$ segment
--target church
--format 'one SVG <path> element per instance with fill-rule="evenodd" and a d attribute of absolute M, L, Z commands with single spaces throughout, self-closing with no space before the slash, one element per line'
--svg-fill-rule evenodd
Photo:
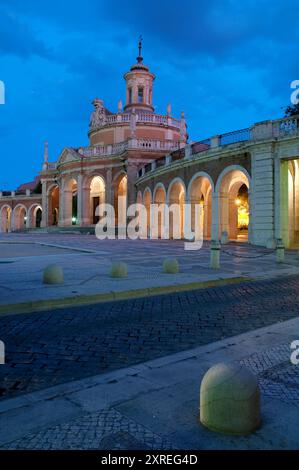
<path fill-rule="evenodd" d="M 184 112 L 178 117 L 173 117 L 170 103 L 163 115 L 155 113 L 153 103 L 155 76 L 143 62 L 141 41 L 135 64 L 124 74 L 125 86 L 125 103 L 119 100 L 116 113 L 107 109 L 102 99 L 95 97 L 88 130 L 89 146 L 76 148 L 65 147 L 55 162 L 48 162 L 48 143 L 45 143 L 44 158 L 41 171 L 33 182 L 22 185 L 15 191 L 0 192 L 0 232 L 29 230 L 52 231 L 69 229 L 83 231 L 93 231 L 98 219 L 96 210 L 100 203 L 108 203 L 114 206 L 117 226 L 126 225 L 126 207 L 119 208 L 119 196 L 125 196 L 126 206 L 136 202 L 144 203 L 150 224 L 150 204 L 178 204 L 181 209 L 181 235 L 184 239 L 184 208 L 186 204 L 202 204 L 203 237 L 208 240 L 237 241 L 247 241 L 252 244 L 274 248 L 278 240 L 282 240 L 286 247 L 296 246 L 299 242 L 299 120 L 297 116 L 256 123 L 248 128 L 214 136 L 199 142 L 189 142 Z M 160 218 L 159 236 L 163 236 L 163 218 Z M 194 208 L 191 216 L 194 221 Z"/>

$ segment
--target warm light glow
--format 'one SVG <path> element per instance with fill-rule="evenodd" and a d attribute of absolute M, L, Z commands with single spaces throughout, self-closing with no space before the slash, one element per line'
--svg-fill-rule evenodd
<path fill-rule="evenodd" d="M 235 203 L 237 206 L 240 206 L 241 202 L 242 201 L 238 198 L 236 198 Z"/>
<path fill-rule="evenodd" d="M 238 210 L 238 228 L 241 229 L 247 229 L 249 224 L 249 215 L 248 210 L 244 207 L 239 207 Z"/>

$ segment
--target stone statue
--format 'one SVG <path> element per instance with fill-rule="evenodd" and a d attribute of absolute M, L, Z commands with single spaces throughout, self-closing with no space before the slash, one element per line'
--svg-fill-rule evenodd
<path fill-rule="evenodd" d="M 181 113 L 180 128 L 180 138 L 181 142 L 186 142 L 187 140 L 187 128 L 186 123 L 185 116 L 184 112 Z"/>
<path fill-rule="evenodd" d="M 90 129 L 95 129 L 102 126 L 106 123 L 106 115 L 103 101 L 97 98 L 91 103 L 93 104 L 95 109 L 94 110 L 91 114 L 90 121 Z"/>

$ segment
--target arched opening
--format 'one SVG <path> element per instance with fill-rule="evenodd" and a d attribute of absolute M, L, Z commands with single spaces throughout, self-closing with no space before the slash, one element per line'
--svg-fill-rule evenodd
<path fill-rule="evenodd" d="M 58 185 L 53 186 L 55 187 L 50 188 L 49 192 L 48 201 L 48 224 L 49 226 L 53 226 L 58 225 L 59 217 L 59 189 Z"/>
<path fill-rule="evenodd" d="M 31 206 L 28 212 L 29 222 L 29 227 L 32 228 L 39 228 L 41 227 L 42 215 L 42 209 L 40 205 L 34 205 L 32 206 Z"/>
<path fill-rule="evenodd" d="M 158 205 L 158 207 L 166 204 L 166 192 L 163 186 L 157 186 L 154 192 L 154 204 Z M 158 219 L 156 223 L 158 224 L 157 230 L 158 238 L 161 238 L 164 232 L 164 215 L 163 211 L 158 211 Z"/>
<path fill-rule="evenodd" d="M 285 246 L 295 248 L 299 247 L 299 160 L 283 160 L 281 163 L 281 203 L 280 217 L 281 221 L 281 234 Z"/>
<path fill-rule="evenodd" d="M 35 218 L 35 226 L 36 228 L 40 228 L 41 227 L 42 215 L 42 210 L 39 206 L 36 211 Z"/>
<path fill-rule="evenodd" d="M 148 236 L 150 233 L 150 222 L 151 222 L 150 218 L 151 214 L 150 215 L 151 199 L 151 193 L 148 187 L 144 192 L 144 205 L 146 209 L 147 217 L 147 232 Z"/>
<path fill-rule="evenodd" d="M 121 173 L 115 180 L 113 185 L 114 193 L 114 201 L 115 219 L 115 223 L 116 227 L 126 227 L 127 217 L 126 219 L 127 205 L 127 176 Z"/>
<path fill-rule="evenodd" d="M 250 220 L 249 182 L 246 172 L 240 169 L 233 169 L 224 173 L 219 182 L 218 186 L 219 198 L 220 234 L 224 232 L 228 233 L 228 238 L 232 240 L 244 241 L 248 240 L 248 232 Z"/>
<path fill-rule="evenodd" d="M 169 238 L 175 238 L 176 229 L 178 230 L 181 238 L 185 237 L 184 236 L 184 215 L 185 194 L 185 190 L 184 186 L 182 182 L 178 180 L 174 182 L 170 185 L 168 197 L 169 205 L 176 204 L 178 205 L 179 209 L 177 216 L 176 217 L 174 211 L 170 211 L 169 220 Z"/>
<path fill-rule="evenodd" d="M 20 206 L 16 206 L 13 212 L 14 228 L 15 231 L 20 231 L 25 229 L 27 224 L 27 210 L 25 206 L 19 205 Z"/>
<path fill-rule="evenodd" d="M 237 195 L 235 202 L 237 207 L 237 219 L 238 239 L 244 238 L 246 241 L 248 238 L 249 216 L 249 197 L 248 188 L 246 184 L 242 184 L 239 189 Z"/>
<path fill-rule="evenodd" d="M 77 181 L 73 178 L 72 178 L 66 182 L 64 186 L 64 190 L 63 194 L 64 198 L 64 218 L 63 225 L 68 226 L 77 224 Z"/>
<path fill-rule="evenodd" d="M 203 237 L 206 239 L 211 237 L 212 211 L 212 186 L 210 181 L 207 176 L 199 175 L 194 178 L 190 183 L 189 192 L 189 198 L 191 206 L 191 226 L 193 233 L 195 230 L 195 225 L 196 215 L 199 216 L 196 213 L 196 205 L 201 205 L 200 216 L 201 218 L 200 221 L 203 232 Z"/>
<path fill-rule="evenodd" d="M 1 232 L 3 233 L 7 233 L 11 231 L 11 221 L 12 211 L 10 207 L 9 206 L 6 206 L 2 207 L 0 215 L 1 225 Z"/>
<path fill-rule="evenodd" d="M 94 176 L 91 180 L 89 190 L 90 188 L 90 219 L 92 224 L 96 224 L 99 220 L 99 216 L 97 214 L 96 216 L 98 206 L 101 204 L 105 203 L 105 183 L 104 179 L 100 176 Z"/>

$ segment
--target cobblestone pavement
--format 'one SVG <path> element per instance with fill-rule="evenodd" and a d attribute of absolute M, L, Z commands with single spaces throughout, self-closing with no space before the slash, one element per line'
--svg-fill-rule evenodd
<path fill-rule="evenodd" d="M 10 397 L 77 379 L 125 367 L 208 343 L 298 316 L 299 284 L 299 276 L 223 286 L 162 296 L 69 308 L 32 314 L 24 314 L 2 317 L 0 321 L 0 336 L 6 346 L 6 364 L 0 367 L 1 379 L 0 390 L 1 398 Z"/>
<path fill-rule="evenodd" d="M 60 450 L 79 449 L 127 450 L 168 449 L 172 449 L 171 443 L 158 434 L 154 433 L 145 427 L 133 420 L 127 418 L 117 411 L 113 409 L 109 409 L 102 412 L 93 413 L 89 413 L 79 418 L 66 423 L 57 425 L 36 433 L 32 433 L 27 437 L 16 441 L 7 446 L 1 448 L 11 449 L 51 450 L 56 449 Z"/>
<path fill-rule="evenodd" d="M 49 427 L 38 432 L 31 433 L 25 437 L 14 441 L 2 447 L 4 449 L 77 449 L 126 450 L 151 449 L 168 450 L 178 448 L 169 435 L 167 439 L 163 434 L 163 426 L 159 434 L 152 432 L 149 428 L 122 414 L 114 408 L 110 408 L 103 411 L 94 413 L 87 413 L 80 417 L 61 424 Z M 290 363 L 290 350 L 289 345 L 283 344 L 258 353 L 251 354 L 239 362 L 244 365 L 257 375 L 263 397 L 268 396 L 299 407 L 298 402 L 299 397 L 298 376 L 297 368 Z M 246 448 L 248 444 L 248 437 L 237 436 L 237 438 L 231 437 L 226 437 L 226 445 L 230 448 Z M 259 449 L 266 445 L 265 441 L 257 439 L 254 445 Z M 281 448 L 289 448 L 287 439 L 280 443 Z M 217 441 L 217 435 L 213 434 L 213 439 Z M 194 411 L 198 403 L 194 403 Z M 183 444 L 180 448 L 185 448 Z"/>

